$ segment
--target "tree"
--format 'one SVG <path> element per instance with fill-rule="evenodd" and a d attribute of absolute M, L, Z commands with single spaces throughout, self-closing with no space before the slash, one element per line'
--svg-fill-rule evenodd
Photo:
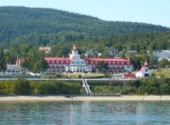
<path fill-rule="evenodd" d="M 29 56 L 24 59 L 24 63 L 22 65 L 23 67 L 28 69 L 33 72 L 40 72 L 44 71 L 48 68 L 48 64 L 44 59 L 45 56 L 43 52 L 39 52 L 38 50 L 32 50 L 34 51 L 29 51 L 31 52 L 27 55 Z"/>
<path fill-rule="evenodd" d="M 6 66 L 4 65 L 6 65 L 5 58 L 3 50 L 3 48 L 0 48 L 0 71 L 2 71 L 6 70 Z"/>
<path fill-rule="evenodd" d="M 141 63 L 139 57 L 132 54 L 130 55 L 129 56 L 132 63 L 132 65 L 133 65 L 135 70 L 139 70 L 141 67 Z"/>
<path fill-rule="evenodd" d="M 43 59 L 45 58 L 41 58 L 37 63 L 36 61 L 35 68 L 36 72 L 40 72 L 45 71 L 48 67 L 48 63 Z"/>
<path fill-rule="evenodd" d="M 13 94 L 21 94 L 26 95 L 31 93 L 31 91 L 30 82 L 26 80 L 21 78 L 22 79 L 19 79 L 15 82 L 14 82 L 12 87 L 11 90 Z"/>
<path fill-rule="evenodd" d="M 157 68 L 158 61 L 156 57 L 152 54 L 151 53 L 149 60 L 149 66 L 152 68 Z"/>
<path fill-rule="evenodd" d="M 101 72 L 103 72 L 107 71 L 108 64 L 102 61 L 100 63 L 99 61 L 96 65 L 96 69 Z"/>
<path fill-rule="evenodd" d="M 170 66 L 170 62 L 166 59 L 161 59 L 163 60 L 159 61 L 158 66 L 162 68 L 169 67 Z"/>

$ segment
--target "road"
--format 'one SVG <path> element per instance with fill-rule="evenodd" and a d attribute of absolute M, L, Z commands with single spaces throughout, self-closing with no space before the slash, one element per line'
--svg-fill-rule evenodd
<path fill-rule="evenodd" d="M 113 83 L 117 83 L 122 82 L 120 83 L 124 82 L 122 83 L 129 82 L 133 82 L 137 80 L 137 79 L 126 78 L 118 77 L 113 77 L 111 78 L 87 78 L 85 79 L 89 82 L 87 83 L 99 83 L 106 82 Z M 61 78 L 56 78 L 54 79 L 50 78 L 52 79 L 46 78 L 25 78 L 25 79 L 33 81 L 82 81 L 82 78 L 76 79 Z M 18 78 L 0 78 L 0 81 L 11 80 L 18 80 Z"/>

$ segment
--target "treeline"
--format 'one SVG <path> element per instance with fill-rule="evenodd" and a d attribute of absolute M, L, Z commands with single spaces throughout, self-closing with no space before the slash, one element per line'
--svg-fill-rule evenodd
<path fill-rule="evenodd" d="M 72 31 L 76 33 L 80 39 L 84 39 L 82 35 L 80 34 L 84 34 L 89 38 L 96 38 L 100 36 L 106 36 L 114 34 L 125 33 L 149 32 L 162 31 L 167 31 L 170 29 L 165 27 L 148 24 L 141 23 L 123 22 L 112 22 L 101 20 L 100 19 L 88 16 L 63 11 L 51 9 L 34 8 L 18 7 L 12 7 L 8 6 L 10 7 L 0 7 L 0 16 L 1 14 L 0 23 L 0 42 L 10 42 L 10 41 L 23 35 L 27 35 L 31 33 L 46 34 L 59 34 L 65 32 L 72 32 Z M 71 40 L 73 38 L 66 38 L 67 41 L 67 39 Z"/>
<path fill-rule="evenodd" d="M 78 82 L 71 82 L 51 81 L 28 81 L 24 79 L 19 79 L 16 81 L 0 81 L 0 94 L 11 95 L 11 94 L 22 95 L 36 95 L 40 94 L 45 95 L 52 95 L 71 94 L 78 94 L 76 95 L 86 94 L 85 90 L 82 87 L 82 83 Z M 119 93 L 125 95 L 170 95 L 170 78 L 163 78 L 165 77 L 157 78 L 153 76 L 151 78 L 143 79 L 138 80 L 134 82 L 121 84 L 120 83 L 116 84 L 90 84 L 90 88 L 93 93 L 93 94 L 97 94 L 101 95 L 106 94 L 112 94 Z"/>
<path fill-rule="evenodd" d="M 156 59 L 152 53 L 155 50 L 159 50 L 166 49 L 170 48 L 170 41 L 169 43 L 170 36 L 170 32 L 162 32 L 158 33 L 143 33 L 133 34 L 115 35 L 108 37 L 103 37 L 96 39 L 89 39 L 84 41 L 80 41 L 74 42 L 78 46 L 79 52 L 82 58 L 86 58 L 85 54 L 87 51 L 91 51 L 94 55 L 88 55 L 88 57 L 94 57 L 98 57 L 97 53 L 101 53 L 101 57 L 115 57 L 115 51 L 117 51 L 120 57 L 125 58 L 129 57 L 134 67 L 134 70 L 138 70 L 143 64 L 146 59 L 147 59 L 151 68 L 155 66 L 153 65 L 157 65 L 160 67 L 165 67 L 169 66 L 169 62 L 165 61 L 164 60 L 160 62 Z M 0 57 L 0 70 L 4 70 L 5 63 L 8 63 L 13 64 L 16 62 L 16 58 L 19 57 L 24 58 L 24 60 L 23 67 L 27 68 L 32 71 L 35 72 L 42 72 L 48 67 L 46 62 L 44 62 L 44 58 L 45 56 L 49 56 L 56 57 L 54 56 L 63 57 L 68 57 L 69 53 L 70 53 L 72 48 L 73 42 L 65 42 L 57 43 L 55 40 L 55 35 L 43 35 L 33 34 L 31 35 L 25 36 L 12 42 L 11 47 L 6 50 L 1 48 L 0 51 L 1 56 Z M 52 49 L 50 53 L 46 54 L 43 52 L 39 52 L 38 48 L 42 42 L 43 43 L 52 47 Z M 129 53 L 127 52 L 131 50 L 136 50 L 137 54 Z"/>
<path fill-rule="evenodd" d="M 155 33 L 147 33 L 123 34 L 125 35 L 120 34 L 116 34 L 109 37 L 102 37 L 94 39 L 87 39 L 83 41 L 79 40 L 82 38 L 80 35 L 78 39 L 76 39 L 77 37 L 74 38 L 74 33 L 69 35 L 68 39 L 73 38 L 74 43 L 68 40 L 69 41 L 64 42 L 65 38 L 65 34 L 63 37 L 53 34 L 48 34 L 44 35 L 38 34 L 31 34 L 27 36 L 26 35 L 18 38 L 11 43 L 12 47 L 11 47 L 4 53 L 5 59 L 6 57 L 6 62 L 10 63 L 14 63 L 16 59 L 17 56 L 26 58 L 32 67 L 32 69 L 27 65 L 26 69 L 27 68 L 28 68 L 33 71 L 38 72 L 42 70 L 36 68 L 38 68 L 38 66 L 33 66 L 38 63 L 39 60 L 42 60 L 42 57 L 46 56 L 57 57 L 68 57 L 69 53 L 71 52 L 72 46 L 75 42 L 77 46 L 78 46 L 79 52 L 79 53 L 83 59 L 84 58 L 88 56 L 85 55 L 87 51 L 89 51 L 93 54 L 91 56 L 89 53 L 88 57 L 93 57 L 98 57 L 98 53 L 102 53 L 100 57 L 114 57 L 118 55 L 115 55 L 115 51 L 120 57 L 125 58 L 129 57 L 133 65 L 135 70 L 140 68 L 143 64 L 146 59 L 148 60 L 150 67 L 154 67 L 154 65 L 158 65 L 161 67 L 164 67 L 164 63 L 163 65 L 161 61 L 159 65 L 158 61 L 154 56 L 152 52 L 155 50 L 165 50 L 170 48 L 170 41 L 169 43 L 170 36 L 170 32 L 159 32 Z M 49 46 L 53 49 L 52 50 L 51 52 L 47 54 L 40 52 L 39 53 L 38 47 L 42 45 L 43 46 Z M 132 50 L 133 52 L 133 50 L 137 52 L 136 54 L 132 53 L 127 53 Z M 57 39 L 61 39 L 59 43 Z M 83 35 L 82 37 L 83 40 Z M 64 39 L 63 41 L 61 40 Z"/>
<path fill-rule="evenodd" d="M 117 52 L 119 57 L 125 58 L 129 57 L 134 67 L 134 70 L 138 70 L 142 66 L 144 61 L 147 59 L 151 67 L 154 67 L 155 64 L 158 65 L 158 61 L 152 54 L 153 50 L 170 49 L 170 33 L 169 28 L 158 26 L 146 24 L 126 22 L 110 22 L 101 20 L 93 17 L 62 11 L 50 9 L 31 8 L 21 7 L 0 7 L 0 16 L 1 14 L 0 23 L 0 48 L 3 47 L 0 51 L 0 71 L 4 71 L 4 67 L 7 63 L 11 64 L 15 63 L 17 56 L 25 59 L 23 66 L 34 72 L 40 72 L 44 71 L 47 67 L 47 63 L 43 60 L 45 56 L 51 56 L 68 57 L 71 50 L 71 48 L 74 43 L 78 46 L 79 52 L 82 58 L 89 57 L 98 57 L 98 52 L 102 55 L 99 57 L 115 57 Z M 53 49 L 50 53 L 46 54 L 38 50 L 39 46 L 49 46 Z M 136 50 L 139 55 L 132 54 L 128 54 L 128 50 Z M 89 51 L 93 54 L 87 55 L 86 52 Z M 160 67 L 165 65 L 159 64 Z"/>
<path fill-rule="evenodd" d="M 170 32 L 166 32 L 146 33 L 136 33 L 130 34 L 132 33 L 126 34 L 117 34 L 110 36 L 106 37 L 102 37 L 94 39 L 88 39 L 84 40 L 82 39 L 86 37 L 82 33 L 82 36 L 73 32 L 68 35 L 68 36 L 64 33 L 63 32 L 61 36 L 57 34 L 38 34 L 36 33 L 22 36 L 12 41 L 11 45 L 13 46 L 11 47 L 19 47 L 23 44 L 29 46 L 26 50 L 41 46 L 50 46 L 54 49 L 53 50 L 51 54 L 56 56 L 60 55 L 67 56 L 70 51 L 71 47 L 73 44 L 73 42 L 77 44 L 79 50 L 83 53 L 91 49 L 94 51 L 97 51 L 101 53 L 105 52 L 105 56 L 110 56 L 105 51 L 113 50 L 118 49 L 118 51 L 127 52 L 125 51 L 131 50 L 135 50 L 139 53 L 146 52 L 146 49 L 147 50 L 151 52 L 154 50 L 170 49 L 170 41 L 169 43 L 170 36 Z M 69 39 L 73 39 L 71 40 L 69 42 Z M 64 38 L 67 37 L 67 40 Z M 57 48 L 57 53 L 56 51 Z"/>
<path fill-rule="evenodd" d="M 55 95 L 60 94 L 80 94 L 80 92 L 82 85 L 80 83 L 74 82 L 70 82 L 52 81 L 30 81 L 23 79 L 19 79 L 15 81 L 0 81 L 0 94 L 5 95 L 14 95 L 12 94 L 21 95 L 35 95 L 42 94 L 46 95 L 51 94 Z"/>
<path fill-rule="evenodd" d="M 3 72 L 5 71 L 7 67 L 5 66 L 8 64 L 16 64 L 17 57 L 18 58 L 22 60 L 22 62 L 21 67 L 26 68 L 33 72 L 38 73 L 45 71 L 48 67 L 48 63 L 44 60 L 45 54 L 45 53 L 40 51 L 36 48 L 27 44 L 26 45 L 22 44 L 23 45 L 15 45 L 7 51 L 3 50 L 5 49 L 0 48 L 0 71 Z"/>
<path fill-rule="evenodd" d="M 166 78 L 162 77 L 163 78 L 149 77 L 151 78 L 146 78 L 138 80 L 133 83 L 116 84 L 104 85 L 91 85 L 91 87 L 92 91 L 96 93 L 101 94 L 103 93 L 108 94 L 112 93 L 112 94 L 116 93 L 120 93 L 124 95 L 170 95 L 170 78 Z"/>

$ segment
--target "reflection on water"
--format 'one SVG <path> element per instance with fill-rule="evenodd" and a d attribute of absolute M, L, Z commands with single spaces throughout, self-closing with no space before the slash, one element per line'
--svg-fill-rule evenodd
<path fill-rule="evenodd" d="M 57 125 L 112 125 L 166 125 L 170 125 L 170 102 L 110 102 L 112 101 L 106 102 L 92 102 L 87 101 L 83 102 L 0 102 L 0 125 Z"/>

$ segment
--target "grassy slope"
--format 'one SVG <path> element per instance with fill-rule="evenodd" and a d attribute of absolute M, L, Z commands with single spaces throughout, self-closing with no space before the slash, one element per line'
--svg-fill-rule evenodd
<path fill-rule="evenodd" d="M 155 69 L 151 72 L 153 73 L 157 76 L 162 77 L 160 76 L 170 77 L 170 68 L 162 68 L 160 69 Z"/>

